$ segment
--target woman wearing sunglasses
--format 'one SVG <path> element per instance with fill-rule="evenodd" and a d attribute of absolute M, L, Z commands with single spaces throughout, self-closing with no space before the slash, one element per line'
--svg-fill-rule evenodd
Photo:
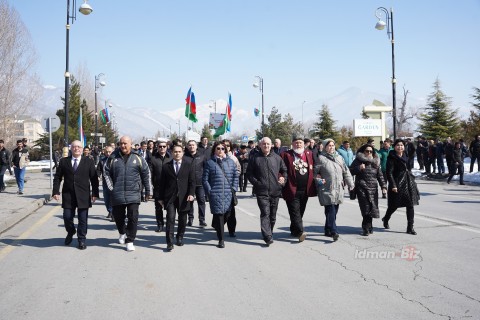
<path fill-rule="evenodd" d="M 234 193 L 238 188 L 238 175 L 237 168 L 233 160 L 226 155 L 226 148 L 223 142 L 216 141 L 212 148 L 211 158 L 204 164 L 203 180 L 202 178 L 205 193 L 209 195 L 209 200 L 210 210 L 213 215 L 212 226 L 216 231 L 218 240 L 219 241 L 217 247 L 224 248 L 224 224 L 229 221 L 232 212 L 234 207 L 232 203 Z"/>
<path fill-rule="evenodd" d="M 374 151 L 373 145 L 365 144 L 358 149 L 354 162 L 350 166 L 350 171 L 355 177 L 355 192 L 358 198 L 359 205 L 363 219 L 362 223 L 363 237 L 373 233 L 373 226 L 372 224 L 373 218 L 379 218 L 378 197 L 378 183 L 382 189 L 382 193 L 386 194 L 386 186 L 381 169 L 379 156 Z"/>

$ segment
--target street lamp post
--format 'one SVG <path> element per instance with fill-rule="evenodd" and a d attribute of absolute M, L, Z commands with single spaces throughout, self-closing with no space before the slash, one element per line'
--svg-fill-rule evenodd
<path fill-rule="evenodd" d="M 68 134 L 69 98 L 70 84 L 69 61 L 69 36 L 70 24 L 73 24 L 76 19 L 76 12 L 74 9 L 71 16 L 70 13 L 70 0 L 67 0 L 66 42 L 66 67 L 64 75 L 65 79 L 65 95 L 64 99 L 65 103 L 64 110 L 64 115 L 65 119 L 64 126 L 64 140 L 63 155 L 64 157 L 68 156 L 68 145 L 69 141 Z M 78 10 L 85 15 L 89 15 L 93 10 L 86 0 L 83 3 Z M 73 0 L 73 6 L 76 7 L 76 0 Z"/>
<path fill-rule="evenodd" d="M 252 87 L 259 88 L 259 89 L 261 93 L 261 108 L 262 116 L 261 125 L 261 129 L 262 139 L 264 135 L 264 95 L 263 78 L 259 76 L 256 76 L 257 80 L 258 78 L 258 83 L 254 83 Z"/>
<path fill-rule="evenodd" d="M 216 100 L 210 100 L 210 102 L 213 102 L 214 110 L 215 114 L 216 112 Z"/>
<path fill-rule="evenodd" d="M 102 73 L 98 74 L 100 75 L 95 76 L 95 122 L 95 145 L 98 146 L 98 117 L 97 98 L 97 93 L 100 86 L 104 86 L 107 84 L 103 81 L 100 81 L 101 77 L 102 77 L 106 76 Z"/>
<path fill-rule="evenodd" d="M 392 71 L 392 107 L 393 129 L 393 133 L 394 141 L 396 138 L 396 127 L 397 123 L 396 116 L 396 89 L 395 66 L 395 55 L 394 38 L 393 15 L 393 8 L 390 8 L 390 11 L 384 7 L 380 7 L 376 9 L 375 16 L 379 19 L 375 26 L 376 30 L 383 30 L 387 25 L 387 34 L 391 42 L 391 49 Z M 386 22 L 382 20 L 381 21 L 381 17 L 382 11 L 386 18 Z"/>

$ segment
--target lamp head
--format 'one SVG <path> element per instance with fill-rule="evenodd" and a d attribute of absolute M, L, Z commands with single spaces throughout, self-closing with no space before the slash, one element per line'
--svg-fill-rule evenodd
<path fill-rule="evenodd" d="M 98 83 L 102 86 L 106 86 L 106 82 L 105 81 L 101 81 Z"/>
<path fill-rule="evenodd" d="M 257 83 L 253 83 L 253 87 L 255 88 L 259 88 L 259 84 Z"/>
<path fill-rule="evenodd" d="M 79 11 L 80 12 L 85 15 L 88 15 L 93 12 L 93 8 L 87 3 L 87 0 L 84 0 L 84 3 L 80 6 Z"/>
<path fill-rule="evenodd" d="M 382 20 L 380 20 L 376 23 L 375 28 L 378 30 L 383 30 L 385 28 L 386 24 L 387 23 Z"/>

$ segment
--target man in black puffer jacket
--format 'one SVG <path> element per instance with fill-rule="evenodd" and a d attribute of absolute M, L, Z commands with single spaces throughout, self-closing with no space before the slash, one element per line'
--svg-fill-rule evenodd
<path fill-rule="evenodd" d="M 111 198 L 113 213 L 119 234 L 119 244 L 126 244 L 127 251 L 134 251 L 135 249 L 133 242 L 136 236 L 138 219 L 138 211 L 141 200 L 142 183 L 145 188 L 145 198 L 147 201 L 150 197 L 150 187 L 149 180 L 150 174 L 149 167 L 145 159 L 133 150 L 131 138 L 127 136 L 123 136 L 120 140 L 120 145 L 119 149 L 115 150 L 109 158 L 105 167 L 105 178 L 108 187 L 111 192 Z M 125 227 L 125 215 L 128 219 L 127 227 Z"/>
<path fill-rule="evenodd" d="M 262 236 L 267 245 L 273 244 L 272 235 L 272 231 L 276 221 L 276 214 L 278 206 L 278 202 L 282 192 L 282 188 L 285 184 L 287 177 L 287 169 L 281 157 L 271 150 L 272 143 L 270 138 L 264 137 L 260 142 L 260 146 L 261 152 L 256 153 L 253 158 L 249 158 L 249 163 L 247 169 L 247 174 L 248 180 L 253 184 L 253 191 L 256 195 L 259 208 L 261 212 L 260 216 Z"/>
<path fill-rule="evenodd" d="M 472 174 L 474 166 L 476 160 L 477 162 L 478 171 L 480 172 L 480 135 L 476 135 L 475 140 L 474 140 L 470 143 L 469 150 L 471 159 L 470 166 L 470 174 L 471 172 Z"/>

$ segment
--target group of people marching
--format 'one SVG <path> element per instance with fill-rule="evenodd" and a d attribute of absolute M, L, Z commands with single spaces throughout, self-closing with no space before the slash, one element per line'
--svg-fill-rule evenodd
<path fill-rule="evenodd" d="M 140 203 L 154 197 L 157 232 L 165 231 L 167 251 L 174 250 L 174 245 L 183 246 L 186 226 L 192 226 L 194 214 L 194 199 L 198 204 L 198 217 L 201 228 L 206 226 L 205 206 L 208 200 L 212 217 L 212 226 L 216 231 L 219 248 L 225 248 L 224 227 L 226 223 L 230 237 L 235 237 L 237 192 L 245 192 L 248 180 L 253 186 L 252 195 L 256 197 L 260 213 L 260 227 L 262 237 L 268 247 L 274 243 L 273 233 L 278 205 L 281 197 L 285 200 L 290 218 L 290 234 L 302 243 L 307 237 L 303 224 L 303 217 L 309 197 L 317 196 L 325 214 L 325 235 L 336 241 L 340 238 L 335 220 L 340 206 L 344 199 L 345 185 L 357 198 L 363 218 L 362 225 L 363 235 L 367 236 L 373 232 L 372 219 L 379 218 L 378 197 L 378 184 L 384 194 L 388 194 L 388 208 L 382 220 L 385 228 L 389 229 L 389 219 L 398 207 L 407 207 L 407 233 L 414 235 L 414 207 L 419 201 L 419 192 L 410 169 L 404 141 L 397 138 L 388 154 L 384 171 L 372 140 L 362 146 L 353 158 L 347 141 L 336 151 L 334 139 L 326 139 L 317 145 L 302 136 L 292 137 L 291 149 L 282 148 L 279 140 L 272 143 L 270 138 L 264 137 L 255 148 L 252 142 L 248 147 L 242 146 L 238 152 L 232 152 L 232 144 L 230 140 L 217 141 L 210 147 L 206 138 L 199 144 L 192 140 L 185 147 L 181 141 L 160 141 L 148 149 L 144 145 L 137 150 L 133 147 L 131 138 L 124 135 L 116 146 L 107 146 L 96 168 L 94 159 L 83 153 L 83 147 L 79 140 L 71 143 L 71 156 L 61 159 L 56 170 L 53 187 L 53 197 L 58 201 L 62 195 L 63 216 L 67 235 L 64 245 L 70 245 L 74 235 L 78 233 L 78 249 L 86 249 L 88 210 L 99 196 L 99 176 L 102 175 L 103 197 L 109 216 L 116 224 L 119 235 L 118 242 L 125 245 L 127 251 L 134 251 Z M 75 209 L 78 213 L 78 228 L 74 226 Z M 178 223 L 176 236 L 174 232 L 176 216 Z M 60 184 L 63 179 L 63 187 L 60 193 Z"/>

